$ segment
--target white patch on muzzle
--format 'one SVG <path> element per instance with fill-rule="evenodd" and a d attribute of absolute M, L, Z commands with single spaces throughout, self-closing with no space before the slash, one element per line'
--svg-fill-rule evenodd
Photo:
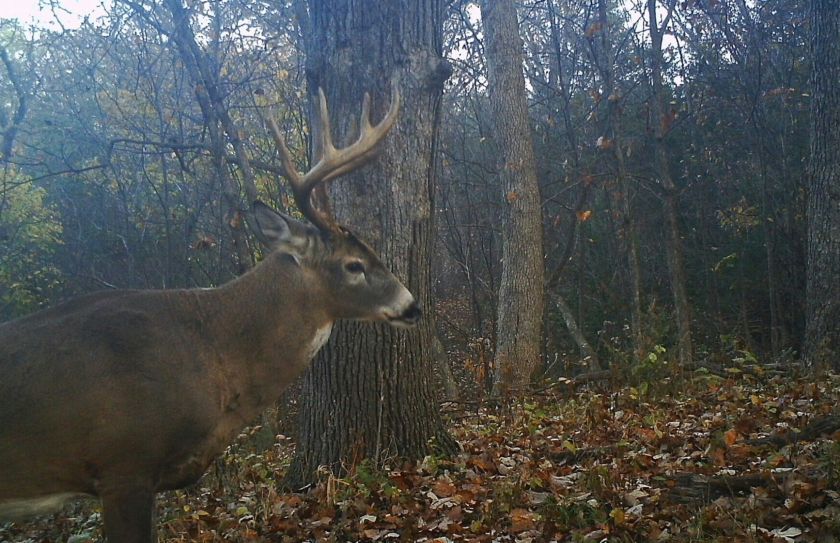
<path fill-rule="evenodd" d="M 406 311 L 415 303 L 415 299 L 409 290 L 403 287 L 398 297 L 395 305 L 397 310 L 397 314 L 400 315 Z"/>
<path fill-rule="evenodd" d="M 380 308 L 379 312 L 385 320 L 393 324 L 415 303 L 415 299 L 409 290 L 403 287 L 399 292 L 396 298 L 391 305 Z"/>

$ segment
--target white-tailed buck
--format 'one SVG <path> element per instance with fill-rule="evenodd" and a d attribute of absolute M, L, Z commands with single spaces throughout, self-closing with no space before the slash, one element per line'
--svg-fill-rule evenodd
<path fill-rule="evenodd" d="M 76 495 L 92 495 L 102 499 L 105 535 L 110 543 L 149 543 L 154 539 L 153 510 L 155 492 L 183 487 L 199 479 L 209 464 L 243 428 L 279 397 L 281 391 L 300 374 L 327 339 L 337 319 L 383 320 L 397 326 L 412 326 L 421 316 L 415 298 L 381 262 L 369 246 L 334 221 L 323 197 L 321 206 L 312 205 L 312 191 L 323 189 L 323 183 L 365 164 L 397 119 L 400 96 L 394 88 L 389 109 L 381 123 L 370 125 L 368 96 L 364 100 L 358 141 L 340 150 L 332 144 L 325 97 L 320 93 L 318 162 L 304 175 L 297 172 L 276 123 L 267 120 L 298 206 L 312 224 L 305 224 L 255 201 L 250 217 L 254 232 L 270 251 L 256 268 L 220 288 L 185 290 L 118 290 L 89 294 L 0 326 L 0 521 L 48 511 Z"/>

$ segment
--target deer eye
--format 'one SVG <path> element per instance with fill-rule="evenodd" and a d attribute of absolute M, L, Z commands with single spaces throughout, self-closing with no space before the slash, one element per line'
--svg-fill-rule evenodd
<path fill-rule="evenodd" d="M 361 261 L 351 261 L 345 264 L 345 269 L 349 272 L 355 274 L 361 274 L 365 272 L 365 268 Z"/>

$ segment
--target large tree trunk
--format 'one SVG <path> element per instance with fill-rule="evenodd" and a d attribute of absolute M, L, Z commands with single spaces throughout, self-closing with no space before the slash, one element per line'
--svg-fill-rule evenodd
<path fill-rule="evenodd" d="M 810 185 L 808 199 L 808 244 L 807 267 L 807 317 L 804 355 L 807 362 L 815 366 L 830 365 L 836 370 L 840 370 L 840 84 L 840 41 L 836 38 L 840 32 L 840 5 L 834 0 L 813 0 L 811 14 L 813 71 L 812 78 Z"/>
<path fill-rule="evenodd" d="M 296 487 L 313 481 L 319 466 L 350 467 L 365 457 L 375 461 L 396 456 L 419 459 L 430 452 L 430 445 L 449 453 L 457 446 L 442 425 L 432 384 L 434 325 L 432 314 L 430 268 L 434 174 L 433 160 L 439 103 L 443 84 L 451 72 L 439 49 L 442 3 L 438 0 L 406 0 L 383 3 L 376 0 L 309 0 L 307 75 L 311 97 L 322 87 L 329 102 L 335 140 L 343 146 L 358 134 L 358 118 L 365 91 L 373 96 L 372 111 L 375 123 L 387 109 L 392 76 L 401 89 L 403 102 L 398 123 L 387 136 L 379 158 L 371 166 L 338 181 L 331 192 L 339 222 L 355 230 L 379 252 L 383 260 L 417 297 L 426 312 L 418 328 L 407 332 L 369 323 L 339 323 L 304 379 L 297 451 L 286 481 Z"/>
<path fill-rule="evenodd" d="M 663 58 L 662 43 L 664 32 L 675 7 L 676 0 L 668 0 L 665 20 L 660 28 L 656 14 L 656 0 L 648 0 L 647 4 L 651 41 L 650 66 L 651 87 L 652 143 L 655 155 L 654 160 L 655 170 L 661 184 L 663 195 L 663 211 L 667 233 L 666 248 L 677 323 L 679 360 L 682 365 L 688 365 L 693 358 L 690 305 L 686 288 L 686 280 L 683 246 L 679 225 L 679 215 L 678 192 L 670 172 L 669 158 L 664 139 L 668 132 L 670 114 L 665 111 L 664 93 L 662 80 Z"/>
<path fill-rule="evenodd" d="M 529 382 L 533 371 L 541 361 L 542 325 L 544 302 L 544 256 L 540 189 L 537 180 L 532 137 L 528 114 L 523 67 L 523 50 L 514 3 L 510 0 L 484 0 L 480 3 L 489 80 L 489 92 L 496 130 L 495 134 L 502 158 L 500 173 L 505 199 L 505 215 L 502 231 L 503 259 L 498 305 L 495 388 L 502 393 L 513 387 L 521 387 Z"/>

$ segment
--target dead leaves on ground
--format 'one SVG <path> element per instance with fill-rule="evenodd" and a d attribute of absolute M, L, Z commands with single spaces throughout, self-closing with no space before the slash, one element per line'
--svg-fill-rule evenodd
<path fill-rule="evenodd" d="M 292 449 L 285 440 L 261 455 L 229 453 L 225 473 L 237 474 L 223 486 L 208 478 L 204 488 L 170 494 L 160 500 L 161 535 L 163 541 L 269 541 L 273 542 L 334 541 L 488 542 L 615 541 L 827 542 L 840 540 L 840 443 L 836 434 L 774 447 L 768 436 L 789 434 L 834 411 L 840 397 L 840 378 L 794 379 L 788 376 L 769 378 L 735 372 L 727 380 L 703 374 L 679 385 L 657 384 L 646 395 L 631 387 L 605 393 L 583 391 L 570 398 L 554 398 L 518 405 L 504 416 L 488 409 L 461 414 L 451 429 L 465 450 L 455 459 L 428 458 L 420 464 L 393 464 L 377 469 L 365 463 L 345 478 L 326 476 L 320 485 L 306 493 L 288 494 L 277 490 L 276 479 L 287 463 Z M 0 541 L 10 538 L 11 530 L 0 530 Z"/>

